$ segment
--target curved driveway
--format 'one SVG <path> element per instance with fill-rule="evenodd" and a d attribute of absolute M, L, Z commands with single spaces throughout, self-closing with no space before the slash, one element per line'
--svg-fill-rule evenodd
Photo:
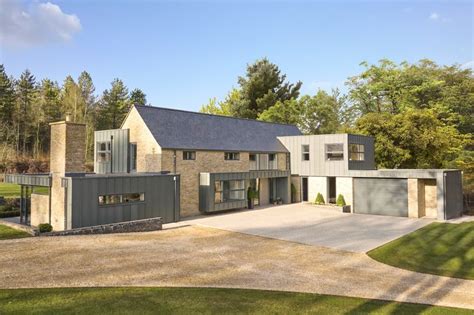
<path fill-rule="evenodd" d="M 42 237 L 4 241 L 0 242 L 0 288 L 94 286 L 185 286 L 232 287 L 310 292 L 462 307 L 474 309 L 474 281 L 455 279 L 418 273 L 399 269 L 374 261 L 364 254 L 318 247 L 215 229 L 192 226 L 153 232 L 107 235 L 55 237 Z"/>

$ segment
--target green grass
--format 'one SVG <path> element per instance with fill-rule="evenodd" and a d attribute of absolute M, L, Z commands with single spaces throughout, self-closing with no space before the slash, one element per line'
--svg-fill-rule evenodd
<path fill-rule="evenodd" d="M 376 260 L 386 264 L 405 269 L 426 273 L 459 278 L 474 280 L 474 222 L 466 222 L 460 224 L 438 223 L 433 223 L 416 231 L 368 252 L 369 256 Z"/>
<path fill-rule="evenodd" d="M 0 240 L 12 239 L 19 238 L 30 237 L 31 235 L 23 231 L 22 231 L 3 225 L 0 224 Z"/>
<path fill-rule="evenodd" d="M 6 198 L 19 198 L 20 196 L 20 185 L 13 184 L 0 182 L 0 196 L 2 196 Z M 34 192 L 40 194 L 48 194 L 48 187 L 34 187 Z"/>
<path fill-rule="evenodd" d="M 369 313 L 386 314 L 471 314 L 469 310 L 424 305 L 324 295 L 302 293 L 233 289 L 193 288 L 56 288 L 52 289 L 22 289 L 0 290 L 0 308 L 2 313 L 29 314 L 180 314 L 303 314 L 365 314 Z"/>

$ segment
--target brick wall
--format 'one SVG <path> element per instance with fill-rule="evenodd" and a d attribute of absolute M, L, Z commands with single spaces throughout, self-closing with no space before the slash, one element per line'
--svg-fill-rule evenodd
<path fill-rule="evenodd" d="M 129 129 L 130 143 L 137 143 L 137 172 L 158 172 L 162 170 L 161 160 L 161 148 L 146 125 L 136 109 L 134 107 L 127 117 L 121 129 Z"/>

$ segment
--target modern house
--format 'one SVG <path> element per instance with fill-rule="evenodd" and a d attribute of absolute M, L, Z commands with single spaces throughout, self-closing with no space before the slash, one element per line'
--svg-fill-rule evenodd
<path fill-rule="evenodd" d="M 303 135 L 296 126 L 147 106 L 134 106 L 129 112 L 120 129 L 95 131 L 95 161 L 93 174 L 83 173 L 84 158 L 85 126 L 66 121 L 51 124 L 51 173 L 43 175 L 7 175 L 6 181 L 22 184 L 27 193 L 21 208 L 26 215 L 31 204 L 31 225 L 49 222 L 58 230 L 161 216 L 166 223 L 176 221 L 183 217 L 226 210 L 245 208 L 247 204 L 247 189 L 252 186 L 258 191 L 257 204 L 266 205 L 276 201 L 284 203 L 313 201 L 320 192 L 327 203 L 334 203 L 340 193 L 354 213 L 414 217 L 429 217 L 445 220 L 462 215 L 462 173 L 458 170 L 376 170 L 374 158 L 374 139 L 366 136 L 346 134 L 320 135 Z M 28 203 L 28 187 L 37 185 L 50 186 L 50 196 L 31 195 L 31 203 Z"/>

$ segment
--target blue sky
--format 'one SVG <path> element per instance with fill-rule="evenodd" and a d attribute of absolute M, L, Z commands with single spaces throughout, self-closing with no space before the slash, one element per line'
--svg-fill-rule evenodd
<path fill-rule="evenodd" d="M 378 1 L 204 1 L 60 1 L 22 1 L 0 0 L 0 62 L 4 64 L 8 73 L 17 77 L 28 67 L 38 79 L 46 77 L 61 82 L 69 74 L 76 78 L 83 69 L 91 74 L 98 92 L 109 87 L 113 78 L 121 78 L 130 89 L 137 87 L 143 89 L 151 105 L 192 110 L 197 110 L 212 97 L 223 99 L 229 90 L 237 84 L 237 77 L 244 74 L 246 65 L 262 57 L 267 57 L 281 68 L 290 81 L 302 80 L 304 93 L 313 93 L 319 88 L 343 87 L 346 78 L 361 72 L 360 61 L 373 62 L 386 57 L 398 62 L 405 60 L 413 62 L 423 58 L 429 58 L 441 64 L 473 64 L 473 1 Z"/>

